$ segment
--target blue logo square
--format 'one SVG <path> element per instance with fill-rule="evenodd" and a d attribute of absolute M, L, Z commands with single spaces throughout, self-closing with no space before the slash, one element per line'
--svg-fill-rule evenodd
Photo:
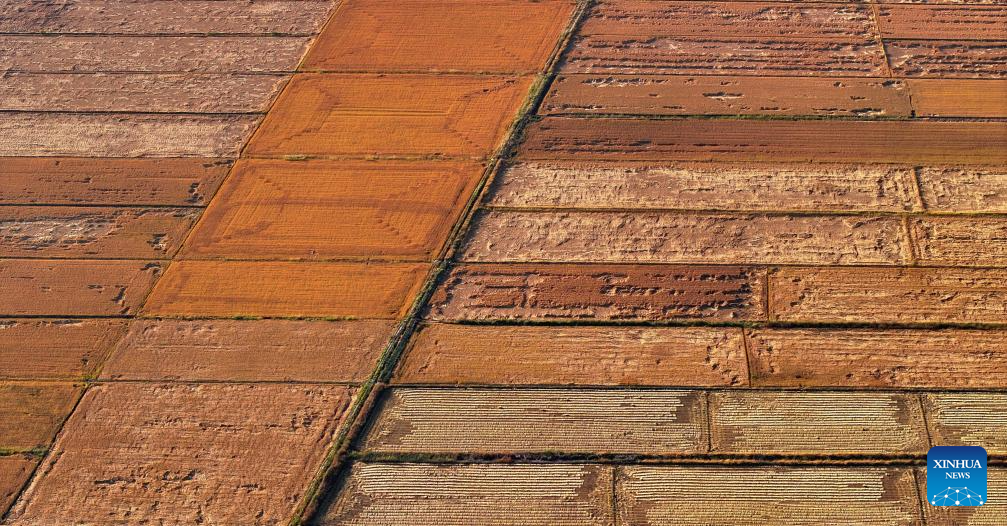
<path fill-rule="evenodd" d="M 933 506 L 982 506 L 987 500 L 987 453 L 984 448 L 976 446 L 935 446 L 929 450 L 927 457 L 927 499 Z"/>

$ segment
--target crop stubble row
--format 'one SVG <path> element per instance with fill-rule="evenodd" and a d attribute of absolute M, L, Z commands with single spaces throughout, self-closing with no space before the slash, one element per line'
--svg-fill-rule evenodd
<path fill-rule="evenodd" d="M 667 524 L 685 520 L 692 523 L 722 526 L 756 526 L 768 522 L 781 525 L 874 523 L 899 525 L 938 524 L 996 524 L 1004 512 L 1002 504 L 992 501 L 981 507 L 942 510 L 932 507 L 920 508 L 918 492 L 926 493 L 925 475 L 910 468 L 864 467 L 690 466 L 555 464 L 465 464 L 453 465 L 357 462 L 350 469 L 342 492 L 318 523 L 344 525 L 416 522 L 426 524 L 505 524 L 554 525 Z M 990 469 L 990 491 L 1007 488 L 1007 475 L 1003 469 Z"/>
<path fill-rule="evenodd" d="M 992 456 L 1006 453 L 1005 424 L 997 417 L 1007 406 L 1007 399 L 1002 394 L 950 393 L 917 394 L 893 392 L 723 390 L 719 391 L 549 388 L 503 389 L 473 387 L 457 389 L 408 387 L 391 389 L 361 440 L 360 448 L 367 453 L 494 454 L 540 453 L 632 455 L 686 455 L 725 454 L 747 456 L 772 455 L 821 455 L 846 456 L 923 455 L 933 445 L 983 445 Z"/>

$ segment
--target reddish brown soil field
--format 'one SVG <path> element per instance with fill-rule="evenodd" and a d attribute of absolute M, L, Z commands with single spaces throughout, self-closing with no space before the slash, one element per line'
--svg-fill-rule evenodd
<path fill-rule="evenodd" d="M 899 5 L 885 5 L 878 9 L 878 22 L 883 36 L 887 38 L 907 39 L 984 40 L 1007 40 L 1007 7 L 997 6 L 972 6 L 968 7 L 935 5 L 925 6 Z"/>
<path fill-rule="evenodd" d="M 38 460 L 18 455 L 11 456 L 0 456 L 0 514 L 4 513 L 20 493 L 21 488 L 30 476 Z"/>
<path fill-rule="evenodd" d="M 123 205 L 130 204 L 179 206 L 206 205 L 229 169 L 229 163 L 211 159 L 97 159 L 75 158 L 2 158 L 0 162 L 0 202 L 8 204 Z"/>
<path fill-rule="evenodd" d="M 789 37 L 676 36 L 632 37 L 616 35 L 595 34 L 578 37 L 570 51 L 562 68 L 562 73 L 625 74 L 685 74 L 838 76 L 865 77 L 883 76 L 885 72 L 885 56 L 880 44 L 870 39 L 842 37 L 817 40 Z"/>
<path fill-rule="evenodd" d="M 14 508 L 17 523 L 39 525 L 65 520 L 76 522 L 127 522 L 138 513 L 150 520 L 242 524 L 277 523 L 295 507 L 305 486 L 348 404 L 353 391 L 341 386 L 142 384 L 100 385 L 90 389 L 54 447 L 55 453 L 40 468 L 46 476 L 27 489 L 27 504 Z M 228 496 L 223 502 L 216 502 L 220 495 Z"/>
<path fill-rule="evenodd" d="M 826 386 L 904 388 L 997 388 L 1000 384 L 999 379 L 1007 368 L 1007 335 L 1002 331 L 958 330 L 798 329 L 758 329 L 748 332 L 752 383 L 757 386 L 794 387 Z M 912 354 L 907 354 L 904 349 L 913 349 Z M 815 349 L 810 357 L 809 349 Z"/>
<path fill-rule="evenodd" d="M 252 316 L 257 317 L 336 317 L 397 318 L 403 314 L 428 269 L 424 264 L 388 264 L 241 262 L 177 261 L 171 265 L 146 303 L 144 313 L 151 316 L 187 317 L 191 316 L 218 317 Z"/>
<path fill-rule="evenodd" d="M 383 344 L 392 332 L 393 324 L 387 321 L 369 320 L 332 322 L 326 321 L 262 320 L 140 320 L 134 322 L 102 370 L 102 377 L 115 380 L 256 381 L 287 381 L 362 382 L 367 378 L 374 366 Z"/>
<path fill-rule="evenodd" d="M 527 94 L 532 79 L 450 75 L 438 76 L 416 75 L 387 76 L 368 74 L 346 75 L 322 74 L 304 74 L 296 77 L 278 100 L 250 144 L 247 152 L 256 156 L 293 155 L 326 156 L 438 156 L 483 157 L 498 145 L 503 133 L 511 126 L 513 113 Z"/>
<path fill-rule="evenodd" d="M 9 316 L 39 315 L 72 316 L 109 316 L 134 314 L 146 296 L 161 271 L 161 264 L 156 262 L 134 261 L 30 260 L 9 260 L 0 260 L 0 286 L 7 292 L 0 296 L 0 315 Z"/>
<path fill-rule="evenodd" d="M 432 258 L 440 248 L 485 167 L 477 163 L 436 162 L 299 161 L 241 161 L 195 230 L 184 252 L 186 258 L 217 257 L 268 259 L 290 258 L 321 259 L 345 256 L 387 256 L 403 258 Z"/>
<path fill-rule="evenodd" d="M 918 114 L 924 116 L 1007 117 L 1007 81 L 923 79 L 915 79 L 908 82 L 912 88 L 914 101 Z"/>
<path fill-rule="evenodd" d="M 125 320 L 91 319 L 3 319 L 0 323 L 0 362 L 4 365 L 0 371 L 0 379 L 80 379 L 91 376 L 125 332 L 126 324 Z"/>
<path fill-rule="evenodd" d="M 597 35 L 639 37 L 690 36 L 792 36 L 808 38 L 842 37 L 865 39 L 873 37 L 873 23 L 869 6 L 854 3 L 836 4 L 808 2 L 786 4 L 763 2 L 708 2 L 652 0 L 601 0 L 595 4 L 579 30 L 578 35 Z"/>
<path fill-rule="evenodd" d="M 535 71 L 549 56 L 556 44 L 556 28 L 566 24 L 575 6 L 572 0 L 486 0 L 474 3 L 463 0 L 400 0 L 393 2 L 378 0 L 347 0 L 342 2 L 331 24 L 311 50 L 301 68 L 311 70 L 348 71 L 413 71 L 417 70 L 522 72 Z"/>
<path fill-rule="evenodd" d="M 673 318 L 719 319 L 724 320 L 761 318 L 765 317 L 762 293 L 765 277 L 764 272 L 754 268 L 724 266 L 694 267 L 666 265 L 510 264 L 472 264 L 455 267 L 430 299 L 430 317 L 444 320 L 494 320 L 507 319 L 570 320 L 577 319 L 654 321 Z"/>
<path fill-rule="evenodd" d="M 641 120 L 546 118 L 527 129 L 527 140 L 522 148 L 522 158 L 534 160 L 693 160 L 841 162 L 995 164 L 1007 162 L 1007 151 L 1002 146 L 1007 133 L 1007 124 L 1000 122 L 925 122 L 700 120 L 647 121 Z"/>
<path fill-rule="evenodd" d="M 769 279 L 769 310 L 772 318 L 787 321 L 889 323 L 1004 323 L 1007 317 L 1007 271 L 995 269 L 919 268 L 783 268 L 771 273 Z"/>
<path fill-rule="evenodd" d="M 408 384 L 464 384 L 623 385 L 727 386 L 747 383 L 748 375 L 743 335 L 740 329 L 711 327 L 530 327 L 463 325 L 434 323 L 425 326 L 416 333 L 395 377 L 396 382 Z"/>
<path fill-rule="evenodd" d="M 63 421 L 73 408 L 81 392 L 80 386 L 66 383 L 40 383 L 4 382 L 0 385 L 0 414 L 4 415 L 4 419 L 0 422 L 0 448 L 7 450 L 27 450 L 38 447 L 43 447 L 50 442 L 58 430 Z"/>

